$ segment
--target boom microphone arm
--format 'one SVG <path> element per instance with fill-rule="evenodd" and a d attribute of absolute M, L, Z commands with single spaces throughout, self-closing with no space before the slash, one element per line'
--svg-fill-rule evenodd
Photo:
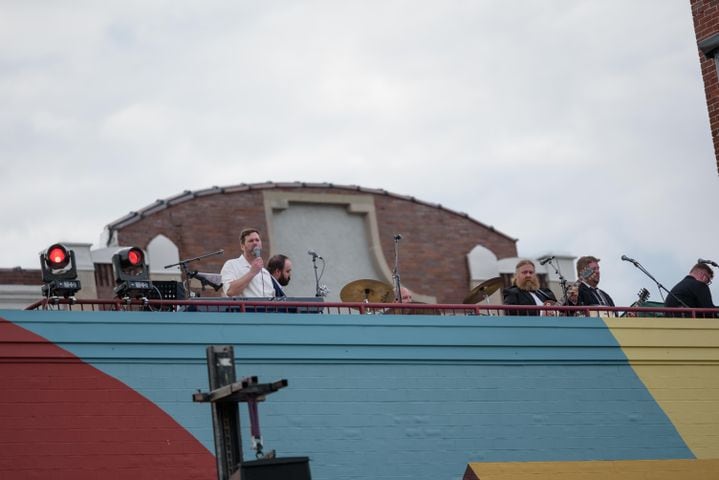
<path fill-rule="evenodd" d="M 195 257 L 183 260 L 177 263 L 165 266 L 164 268 L 167 269 L 179 265 L 184 277 L 184 284 L 186 295 L 191 296 L 190 285 L 190 278 L 198 278 L 203 286 L 207 285 L 212 287 L 217 291 L 222 286 L 210 281 L 205 277 L 199 277 L 197 271 L 190 271 L 188 267 L 188 263 L 208 257 L 224 254 L 224 250 L 220 248 L 220 250 Z"/>
<path fill-rule="evenodd" d="M 690 308 L 687 304 L 665 287 L 653 276 L 640 263 L 634 259 L 626 256 L 627 255 L 622 255 L 621 260 L 630 262 L 638 269 L 653 281 L 654 281 L 661 294 L 662 290 L 667 293 L 667 296 L 670 296 L 674 299 L 685 308 Z"/>

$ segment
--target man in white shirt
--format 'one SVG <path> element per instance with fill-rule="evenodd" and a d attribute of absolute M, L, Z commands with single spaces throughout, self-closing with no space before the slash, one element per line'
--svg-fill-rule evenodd
<path fill-rule="evenodd" d="M 258 229 L 248 228 L 241 231 L 240 238 L 242 255 L 235 259 L 228 260 L 223 266 L 221 271 L 223 290 L 226 297 L 264 297 L 268 298 L 274 296 L 274 287 L 269 273 L 264 267 L 264 262 L 261 256 L 262 244 Z"/>

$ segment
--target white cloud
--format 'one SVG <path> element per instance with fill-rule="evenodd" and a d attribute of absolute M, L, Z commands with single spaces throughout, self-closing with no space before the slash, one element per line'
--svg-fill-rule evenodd
<path fill-rule="evenodd" d="M 5 228 L 1 241 L 0 266 L 37 267 L 37 252 L 55 240 L 94 241 L 107 223 L 145 205 L 188 189 L 272 180 L 357 184 L 414 196 L 464 212 L 519 239 L 521 255 L 555 250 L 603 257 L 604 286 L 620 300 L 629 301 L 646 279 L 618 257 L 623 253 L 645 260 L 670 287 L 698 257 L 712 257 L 719 228 L 706 214 L 719 195 L 718 185 L 689 5 L 675 2 L 634 1 L 469 2 L 401 1 L 337 2 L 319 0 L 306 2 L 54 2 L 4 2 L 0 8 L 0 169 L 11 205 L 0 213 Z M 60 219 L 54 208 L 69 189 L 72 193 L 72 221 Z"/>

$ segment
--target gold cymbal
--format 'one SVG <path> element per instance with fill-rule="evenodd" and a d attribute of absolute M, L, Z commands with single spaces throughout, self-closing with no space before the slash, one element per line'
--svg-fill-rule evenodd
<path fill-rule="evenodd" d="M 360 279 L 346 284 L 342 289 L 340 293 L 340 297 L 343 302 L 355 302 L 386 303 L 388 299 L 393 298 L 393 286 L 380 281 L 369 279 Z"/>
<path fill-rule="evenodd" d="M 503 281 L 501 277 L 494 277 L 483 282 L 473 288 L 463 301 L 463 304 L 475 304 L 480 302 L 488 297 L 498 290 L 503 286 Z"/>

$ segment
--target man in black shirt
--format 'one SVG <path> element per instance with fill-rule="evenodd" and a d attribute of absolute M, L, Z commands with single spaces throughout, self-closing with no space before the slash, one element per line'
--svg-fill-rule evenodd
<path fill-rule="evenodd" d="M 599 259 L 592 256 L 583 256 L 578 259 L 576 266 L 578 277 L 578 288 L 573 295 L 569 295 L 567 305 L 577 305 L 592 306 L 596 305 L 603 306 L 614 306 L 614 302 L 608 293 L 598 288 L 600 277 Z"/>
<path fill-rule="evenodd" d="M 710 289 L 709 288 L 713 278 L 713 271 L 710 266 L 704 263 L 698 263 L 693 266 L 688 275 L 672 288 L 665 302 L 665 307 L 712 308 L 717 308 L 713 303 Z M 718 316 L 711 314 L 708 316 Z"/>
<path fill-rule="evenodd" d="M 540 287 L 540 283 L 535 271 L 534 263 L 529 260 L 521 260 L 516 266 L 512 286 L 503 290 L 503 301 L 505 305 L 537 305 L 542 306 L 557 305 L 557 300 L 551 290 Z M 513 309 L 505 311 L 507 315 L 554 315 L 554 312 L 550 310 L 541 311 L 537 310 L 516 310 Z"/>
<path fill-rule="evenodd" d="M 291 260 L 285 255 L 281 254 L 277 254 L 269 259 L 267 269 L 270 273 L 275 293 L 274 298 L 281 298 L 286 297 L 283 287 L 287 286 L 291 280 L 292 266 Z"/>

